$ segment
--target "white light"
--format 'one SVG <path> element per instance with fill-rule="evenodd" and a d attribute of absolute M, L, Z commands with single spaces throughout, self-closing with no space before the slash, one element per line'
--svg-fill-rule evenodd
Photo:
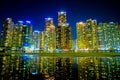
<path fill-rule="evenodd" d="M 83 22 L 79 22 L 78 24 L 85 24 Z"/>
<path fill-rule="evenodd" d="M 79 49 L 79 50 L 83 50 L 88 51 L 90 49 L 86 48 L 84 49 L 83 47 L 83 49 Z"/>
<path fill-rule="evenodd" d="M 27 21 L 25 22 L 30 24 L 31 22 L 32 21 Z"/>
<path fill-rule="evenodd" d="M 33 51 L 34 50 L 34 46 L 30 46 L 32 47 L 29 49 Z"/>
<path fill-rule="evenodd" d="M 37 74 L 37 72 L 32 72 L 33 75 Z"/>
<path fill-rule="evenodd" d="M 45 20 L 53 20 L 53 18 L 45 18 Z"/>
<path fill-rule="evenodd" d="M 48 20 L 52 20 L 52 18 L 48 18 Z"/>
<path fill-rule="evenodd" d="M 7 18 L 7 20 L 11 20 L 11 18 Z"/>
<path fill-rule="evenodd" d="M 110 22 L 110 24 L 111 24 L 115 22 Z"/>
<path fill-rule="evenodd" d="M 62 26 L 66 26 L 67 25 L 63 23 Z"/>
<path fill-rule="evenodd" d="M 61 11 L 60 14 L 66 14 L 66 12 Z"/>
<path fill-rule="evenodd" d="M 96 19 L 92 20 L 96 22 L 97 20 Z"/>
<path fill-rule="evenodd" d="M 40 31 L 35 30 L 34 32 L 35 32 L 39 33 Z"/>
<path fill-rule="evenodd" d="M 69 23 L 65 24 L 68 26 L 69 26 Z"/>
<path fill-rule="evenodd" d="M 19 23 L 23 23 L 23 21 L 18 21 Z"/>
<path fill-rule="evenodd" d="M 117 50 L 120 50 L 120 48 L 117 48 Z"/>

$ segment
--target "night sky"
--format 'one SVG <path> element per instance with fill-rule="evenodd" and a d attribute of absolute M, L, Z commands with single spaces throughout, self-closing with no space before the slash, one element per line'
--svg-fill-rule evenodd
<path fill-rule="evenodd" d="M 75 35 L 76 33 L 75 28 L 76 30 L 76 22 L 82 21 L 84 22 L 88 19 L 90 18 L 95 19 L 99 22 L 119 22 L 120 24 L 120 7 L 119 0 L 0 0 L 0 31 L 1 33 L 1 29 L 3 21 L 8 17 L 12 18 L 15 23 L 19 20 L 24 20 L 22 21 L 29 20 L 32 22 L 33 28 L 35 30 L 40 30 L 40 31 L 44 30 L 44 22 L 45 22 L 44 18 L 48 17 L 52 17 L 54 21 L 54 23 L 57 27 L 57 17 L 58 19 L 57 12 L 60 11 L 66 11 L 67 13 L 67 22 L 71 25 L 72 29 L 73 39 L 77 38 L 76 37 Z"/>

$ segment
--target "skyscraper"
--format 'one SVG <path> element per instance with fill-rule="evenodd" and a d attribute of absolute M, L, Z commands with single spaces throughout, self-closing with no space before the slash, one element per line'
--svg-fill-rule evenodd
<path fill-rule="evenodd" d="M 76 30 L 77 40 L 77 44 L 76 42 L 77 46 L 77 50 L 84 50 L 88 48 L 87 46 L 88 46 L 87 42 L 86 33 L 86 28 L 85 23 L 81 22 L 78 22 L 76 25 Z"/>
<path fill-rule="evenodd" d="M 89 19 L 85 22 L 87 23 L 80 22 L 76 24 L 77 34 L 76 32 L 77 36 L 77 49 L 80 50 L 97 50 L 98 48 L 98 44 L 97 37 L 98 39 L 97 34 L 97 24 L 96 20 L 93 20 Z"/>
<path fill-rule="evenodd" d="M 118 32 L 119 32 L 118 28 L 118 24 L 116 23 L 111 22 L 109 23 L 108 23 L 106 27 L 107 27 L 107 47 L 110 49 L 116 49 L 119 45 L 120 44 L 119 41 L 120 40 L 119 37 Z"/>
<path fill-rule="evenodd" d="M 35 49 L 33 50 L 39 50 L 40 48 L 40 31 L 36 31 L 38 30 L 34 31 L 33 32 L 33 42 L 32 46 L 34 47 L 31 47 Z"/>
<path fill-rule="evenodd" d="M 23 31 L 22 33 L 23 25 L 23 21 L 18 21 L 17 25 L 16 23 L 13 29 L 12 43 L 12 50 L 20 50 L 18 49 L 22 48 L 22 43 Z"/>
<path fill-rule="evenodd" d="M 117 23 L 109 22 L 111 23 L 99 23 L 98 28 L 98 35 L 99 39 L 98 37 L 99 43 L 99 47 L 100 45 L 99 50 L 107 50 L 120 49 L 119 44 L 120 46 L 120 42 L 119 39 L 120 41 L 119 27 Z"/>
<path fill-rule="evenodd" d="M 67 21 L 66 18 L 66 12 L 60 11 L 62 12 L 58 12 L 58 26 L 60 26 L 65 25 Z"/>
<path fill-rule="evenodd" d="M 107 50 L 107 44 L 106 46 L 107 41 L 107 37 L 106 39 L 107 35 L 106 32 L 107 34 L 106 25 L 108 24 L 104 23 L 99 23 L 97 30 L 98 32 L 97 31 L 98 39 L 98 47 L 99 45 L 98 49 L 101 50 Z"/>
<path fill-rule="evenodd" d="M 7 48 L 5 49 L 11 48 L 12 44 L 12 42 L 13 30 L 14 24 L 11 18 L 7 18 L 4 22 L 2 27 L 1 40 L 0 46 L 3 47 Z"/>
<path fill-rule="evenodd" d="M 45 31 L 41 31 L 40 34 L 40 51 L 43 52 L 44 51 L 45 41 Z"/>
<path fill-rule="evenodd" d="M 70 25 L 66 22 L 66 12 L 58 12 L 58 27 L 56 29 L 56 48 L 59 49 L 71 49 L 72 47 L 72 38 L 71 29 Z"/>
<path fill-rule="evenodd" d="M 88 19 L 86 22 L 86 37 L 88 41 L 87 42 L 87 43 L 89 50 L 97 50 L 97 46 L 98 48 L 97 43 L 97 24 L 96 20 Z"/>
<path fill-rule="evenodd" d="M 29 52 L 31 47 L 32 41 L 32 26 L 30 21 L 26 21 L 25 25 L 23 26 L 22 33 L 23 31 L 22 43 L 23 49 L 27 52 L 28 51 Z"/>
<path fill-rule="evenodd" d="M 45 51 L 51 52 L 55 51 L 56 47 L 56 40 L 55 27 L 53 21 L 53 19 L 51 18 L 45 18 L 45 46 L 44 47 Z"/>

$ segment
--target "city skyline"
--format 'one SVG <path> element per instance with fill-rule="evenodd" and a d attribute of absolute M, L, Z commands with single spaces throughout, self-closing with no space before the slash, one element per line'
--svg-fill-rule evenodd
<path fill-rule="evenodd" d="M 34 0 L 36 1 L 28 0 L 30 1 L 26 0 L 27 1 L 20 0 L 14 1 L 16 0 L 1 0 L 0 3 L 0 8 L 1 12 L 0 17 L 0 26 L 3 26 L 2 25 L 3 20 L 8 17 L 12 18 L 14 21 L 15 22 L 16 22 L 20 20 L 26 21 L 24 20 L 29 20 L 31 21 L 33 25 L 33 29 L 35 30 L 36 29 L 41 31 L 45 28 L 44 23 L 44 18 L 49 17 L 53 18 L 55 25 L 57 25 L 57 14 L 55 14 L 59 11 L 63 11 L 67 12 L 67 19 L 70 24 L 72 28 L 73 35 L 73 39 L 76 39 L 76 31 L 75 33 L 76 27 L 76 22 L 77 22 L 81 21 L 86 22 L 84 21 L 90 18 L 95 19 L 99 22 L 109 22 L 113 21 L 114 22 L 118 22 L 120 23 L 119 17 L 120 12 L 118 3 L 118 0 L 109 0 L 111 1 L 105 0 L 107 1 L 101 0 L 96 0 L 98 1 L 92 0 L 73 0 L 59 0 L 55 1 L 49 0 Z M 0 28 L 0 32 L 1 31 L 1 27 Z"/>
<path fill-rule="evenodd" d="M 0 41 L 1 39 L 0 47 L 1 47 L 6 50 L 10 50 L 25 51 L 25 53 L 31 53 L 34 51 L 43 52 L 47 52 L 51 53 L 56 52 L 64 52 L 68 51 L 79 52 L 98 51 L 112 51 L 119 52 L 120 50 L 120 25 L 117 23 L 112 22 L 104 23 L 98 23 L 97 20 L 91 19 L 87 19 L 86 22 L 77 22 L 76 25 L 76 33 L 75 35 L 77 36 L 75 40 L 73 39 L 72 38 L 72 28 L 70 24 L 68 23 L 67 18 L 67 13 L 62 11 L 60 12 L 58 12 L 58 23 L 57 27 L 54 23 L 53 18 L 47 17 L 49 18 L 45 18 L 45 28 L 41 31 L 37 30 L 33 30 L 33 26 L 31 22 L 32 21 L 19 21 L 16 23 L 15 24 L 11 18 L 7 18 L 4 22 L 2 28 L 1 36 Z"/>
<path fill-rule="evenodd" d="M 96 19 L 89 18 L 84 21 L 79 21 L 75 23 L 75 28 L 72 27 L 69 22 L 68 23 L 72 27 L 72 38 L 73 40 L 76 40 L 77 36 L 76 36 L 76 25 L 77 25 L 77 23 L 81 22 L 80 23 L 85 23 L 87 20 L 91 19 L 97 21 L 97 24 L 100 24 L 100 23 L 106 23 L 106 22 L 99 22 Z M 34 28 L 35 26 L 32 24 L 32 21 L 26 20 L 23 21 L 23 20 L 20 20 L 20 21 L 15 21 L 17 23 L 17 22 L 24 23 L 25 25 L 26 23 L 30 23 L 32 25 L 33 31 L 44 31 L 45 28 L 45 21 L 44 21 L 44 26 L 42 30 L 40 28 L 36 29 Z M 55 23 L 54 18 L 51 17 L 46 17 L 46 18 L 44 18 L 44 20 L 48 19 L 49 20 L 49 19 L 52 19 L 53 23 Z M 58 24 L 59 22 L 57 21 L 58 23 L 53 25 L 55 25 L 55 27 L 58 27 Z M 110 21 L 114 23 L 116 23 L 119 24 L 119 22 Z M 13 18 L 11 18 L 14 23 L 14 19 Z M 0 34 L 2 30 L 2 28 L 0 28 L 1 30 L 0 30 Z M 65 11 L 58 11 L 61 12 L 61 13 Z M 108 24 L 109 22 L 107 22 Z M 66 13 L 66 12 L 65 12 Z M 6 18 L 7 19 L 7 18 Z M 5 20 L 5 19 L 4 19 Z M 67 20 L 68 21 L 68 20 Z M 2 22 L 3 23 L 3 22 Z M 0 36 L 1 36 L 1 35 Z"/>
<path fill-rule="evenodd" d="M 0 0 L 0 65 L 0 80 L 58 80 L 120 80 L 120 7 L 119 0 Z"/>

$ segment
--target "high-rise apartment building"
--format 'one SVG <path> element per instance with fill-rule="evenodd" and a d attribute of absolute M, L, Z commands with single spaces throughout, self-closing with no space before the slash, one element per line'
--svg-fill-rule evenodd
<path fill-rule="evenodd" d="M 88 48 L 88 44 L 86 43 L 88 43 L 86 35 L 86 28 L 85 23 L 81 22 L 78 22 L 76 25 L 76 30 L 77 42 L 76 41 L 77 46 L 77 50 L 83 50 Z"/>
<path fill-rule="evenodd" d="M 24 25 L 22 30 L 23 34 L 22 41 L 22 45 L 24 50 L 29 52 L 31 47 L 33 46 L 31 46 L 32 42 L 32 26 L 30 21 L 26 21 L 25 25 Z"/>
<path fill-rule="evenodd" d="M 56 48 L 58 49 L 62 49 L 67 50 L 72 48 L 72 39 L 71 28 L 69 24 L 67 23 L 66 22 L 66 12 L 58 12 L 58 27 L 56 29 Z"/>
<path fill-rule="evenodd" d="M 77 49 L 80 50 L 84 50 L 82 51 L 87 50 L 97 50 L 98 46 L 97 35 L 97 24 L 96 20 L 93 20 L 89 19 L 85 22 L 87 23 L 79 22 L 76 24 L 77 34 L 76 33 L 77 37 L 77 44 L 76 42 L 77 46 Z"/>
<path fill-rule="evenodd" d="M 40 34 L 40 51 L 43 52 L 44 51 L 45 41 L 45 31 L 41 31 Z"/>
<path fill-rule="evenodd" d="M 56 38 L 55 27 L 53 21 L 53 19 L 51 18 L 45 18 L 45 46 L 44 47 L 45 51 L 51 52 L 55 51 L 56 47 Z"/>
<path fill-rule="evenodd" d="M 23 31 L 22 33 L 23 25 L 23 21 L 18 21 L 17 25 L 16 23 L 13 29 L 12 43 L 12 50 L 20 50 L 21 47 L 22 49 L 22 43 Z"/>
<path fill-rule="evenodd" d="M 60 11 L 62 12 L 58 12 L 58 26 L 60 26 L 65 25 L 67 21 L 66 18 L 66 12 Z"/>
<path fill-rule="evenodd" d="M 109 22 L 111 23 L 100 23 L 98 26 L 98 35 L 99 39 L 98 37 L 99 47 L 100 45 L 99 49 L 102 50 L 108 50 L 119 49 L 120 47 L 119 48 L 120 43 L 119 39 L 120 40 L 119 28 L 117 23 Z"/>
<path fill-rule="evenodd" d="M 88 43 L 86 43 L 89 50 L 97 50 L 97 46 L 98 48 L 97 43 L 97 21 L 95 20 L 88 19 L 86 22 L 86 26 L 85 24 L 86 28 L 86 37 L 88 41 L 86 42 Z"/>
<path fill-rule="evenodd" d="M 34 31 L 33 32 L 33 39 L 32 48 L 35 50 L 40 50 L 40 31 L 36 31 L 38 30 Z"/>
<path fill-rule="evenodd" d="M 14 26 L 12 19 L 11 18 L 7 18 L 4 22 L 2 27 L 1 40 L 0 46 L 5 48 L 8 49 L 6 48 L 11 48 L 12 44 L 13 28 Z"/>

